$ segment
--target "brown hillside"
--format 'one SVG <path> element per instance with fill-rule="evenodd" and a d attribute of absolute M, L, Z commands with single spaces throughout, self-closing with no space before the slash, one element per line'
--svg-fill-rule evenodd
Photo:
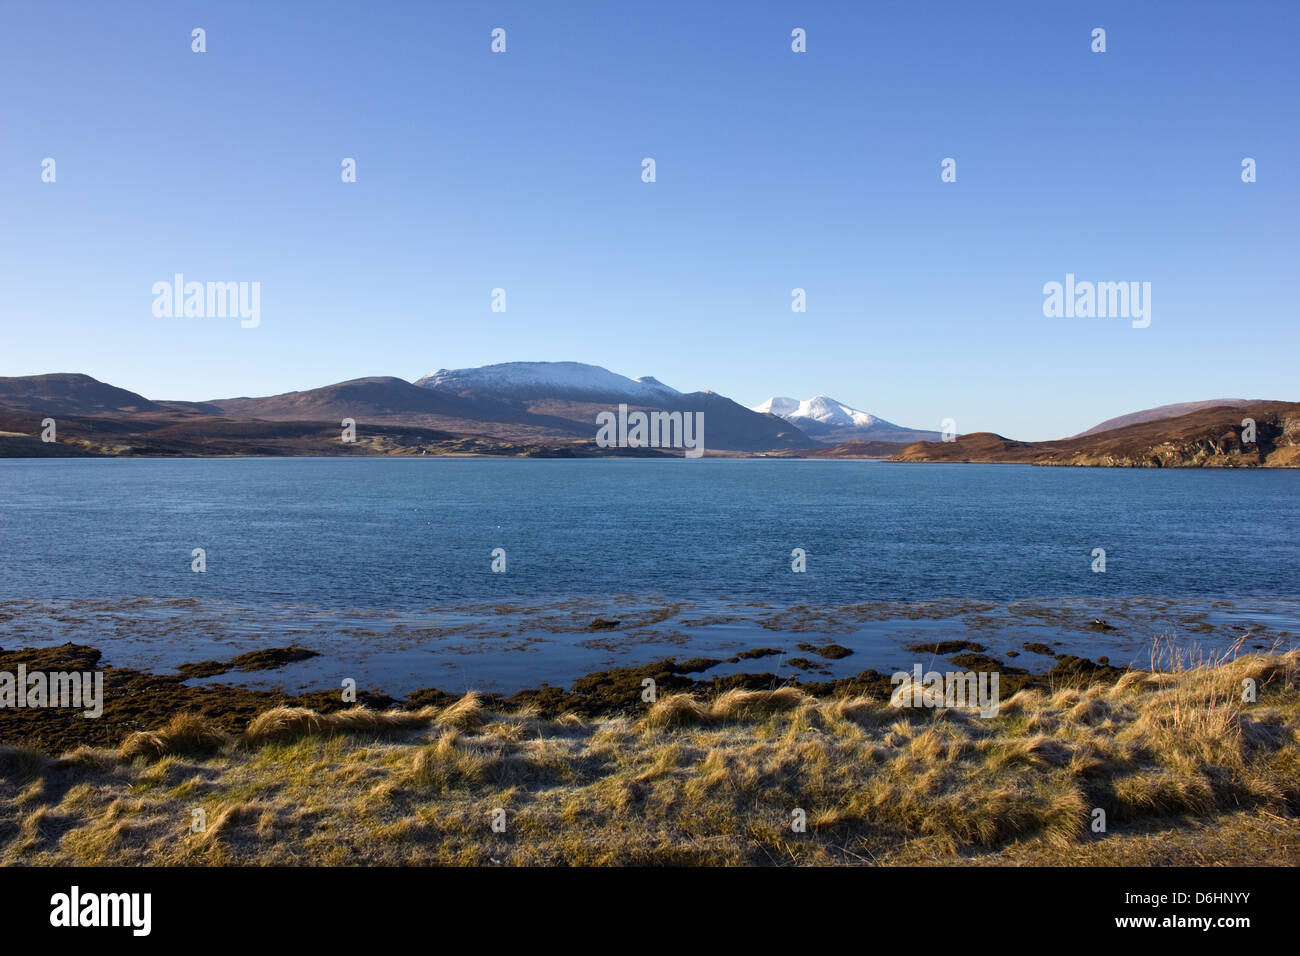
<path fill-rule="evenodd" d="M 1265 403 L 1262 399 L 1216 399 L 1203 401 L 1169 404 L 1122 415 L 1102 422 L 1073 437 L 1083 437 L 1135 424 L 1180 416 L 1199 410 L 1220 407 L 1239 408 L 1248 405 Z"/>
<path fill-rule="evenodd" d="M 974 433 L 948 443 L 922 442 L 908 446 L 890 460 L 909 462 L 942 461 L 1124 467 L 1300 467 L 1300 403 L 1260 402 L 1238 407 L 1213 406 L 1175 417 L 1141 422 L 1098 433 L 1051 442 L 1027 443 L 1014 441 L 991 433 Z M 1256 442 L 1243 442 L 1243 421 L 1248 418 L 1256 421 Z"/>

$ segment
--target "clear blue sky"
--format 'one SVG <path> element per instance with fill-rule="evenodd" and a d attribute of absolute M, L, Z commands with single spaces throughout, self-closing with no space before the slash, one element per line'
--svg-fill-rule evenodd
<path fill-rule="evenodd" d="M 986 430 L 1029 439 L 1058 437 L 1143 406 L 1215 397 L 1300 399 L 1299 351 L 1300 7 L 1293 3 L 537 3 L 7 3 L 0 15 L 0 375 L 79 371 L 158 399 L 198 399 L 278 393 L 378 373 L 413 379 L 431 370 L 517 360 L 579 360 L 754 404 L 770 395 L 831 396 L 907 426 Z M 1045 319 L 1041 286 L 1070 272 L 1082 279 L 1152 282 L 1152 326 L 1138 331 L 1122 319 Z M 154 318 L 150 287 L 179 271 L 189 279 L 261 282 L 261 327 L 242 330 L 234 319 Z M 342 157 L 357 158 L 358 183 L 340 182 Z M 489 52 L 492 28 L 507 29 L 508 53 Z M 791 288 L 807 289 L 808 313 L 790 312 Z M 807 29 L 808 53 L 791 53 L 790 30 Z M 957 159 L 957 183 L 939 182 L 942 158 Z M 1240 182 L 1244 156 L 1258 160 L 1258 183 Z M 191 28 L 207 29 L 207 53 L 191 53 Z M 489 311 L 492 288 L 507 289 L 508 312 Z M 1092 28 L 1107 29 L 1107 53 L 1090 52 Z M 57 183 L 40 182 L 42 158 L 57 160 Z M 640 181 L 645 156 L 657 160 L 657 183 Z"/>

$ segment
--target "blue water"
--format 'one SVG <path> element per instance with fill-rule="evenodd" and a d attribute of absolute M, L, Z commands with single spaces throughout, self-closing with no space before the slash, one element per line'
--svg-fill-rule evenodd
<path fill-rule="evenodd" d="M 107 598 L 128 595 L 302 601 L 328 607 L 384 607 L 628 593 L 789 603 L 838 604 L 867 601 L 1107 595 L 1294 596 L 1300 579 L 1300 472 L 1082 469 L 841 461 L 683 460 L 283 459 L 129 460 L 0 460 L 0 597 Z M 791 573 L 791 549 L 807 549 L 807 573 Z M 1093 573 L 1091 551 L 1100 546 L 1108 554 L 1105 574 Z M 506 549 L 507 573 L 491 572 L 491 550 Z M 192 548 L 207 552 L 206 573 L 190 571 Z"/>
<path fill-rule="evenodd" d="M 1138 470 L 780 460 L 539 460 L 332 459 L 0 460 L 0 602 L 20 602 L 0 624 L 0 644 L 67 639 L 123 646 L 151 627 L 151 643 L 182 656 L 293 639 L 340 647 L 350 640 L 357 663 L 382 654 L 410 654 L 448 651 L 449 635 L 470 640 L 484 662 L 462 666 L 491 678 L 521 666 L 509 654 L 538 654 L 538 647 L 492 645 L 483 627 L 525 638 L 540 609 L 562 610 L 573 601 L 590 620 L 607 602 L 624 617 L 679 601 L 672 614 L 618 652 L 601 645 L 579 661 L 571 648 L 528 672 L 562 679 L 580 667 L 692 648 L 689 615 L 700 608 L 827 608 L 888 602 L 1084 602 L 1079 613 L 1132 598 L 1161 598 L 1203 610 L 1215 602 L 1284 626 L 1300 580 L 1300 471 Z M 793 548 L 807 550 L 807 573 L 790 571 Z M 190 571 L 194 548 L 206 549 L 206 573 Z M 506 549 L 507 572 L 491 572 L 494 548 Z M 1093 548 L 1106 549 L 1106 573 L 1092 572 Z M 422 663 L 402 660 L 417 686 Z M 750 621 L 763 637 L 781 626 Z M 835 667 L 866 667 L 862 656 Z"/>

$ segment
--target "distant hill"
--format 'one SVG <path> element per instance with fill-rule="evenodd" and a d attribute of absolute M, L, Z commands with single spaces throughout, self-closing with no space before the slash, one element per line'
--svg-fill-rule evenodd
<path fill-rule="evenodd" d="M 137 394 L 99 381 L 87 375 L 72 373 L 55 373 L 22 377 L 0 377 L 0 406 L 16 408 L 37 408 L 52 414 L 68 414 L 89 415 L 116 412 L 163 412 L 164 407 Z"/>
<path fill-rule="evenodd" d="M 748 452 L 809 447 L 816 443 L 796 427 L 776 417 L 756 413 L 723 396 L 707 391 L 683 393 L 649 376 L 632 379 L 598 366 L 575 362 L 513 362 L 459 370 L 443 369 L 417 380 L 416 385 L 434 393 L 472 402 L 507 403 L 536 417 L 566 422 L 563 433 L 593 437 L 597 415 L 625 403 L 630 410 L 657 410 L 704 414 L 706 449 L 718 451 Z"/>
<path fill-rule="evenodd" d="M 875 439 L 830 443 L 824 430 L 816 441 L 784 416 L 749 409 L 711 391 L 682 393 L 650 377 L 633 379 L 582 363 L 510 363 L 467 370 L 441 370 L 414 383 L 388 376 L 360 378 L 305 391 L 200 402 L 160 401 L 74 373 L 0 378 L 0 457 L 103 455 L 203 456 L 208 455 L 483 455 L 551 457 L 680 455 L 677 450 L 597 448 L 596 415 L 622 404 L 634 409 L 704 413 L 706 453 L 821 458 L 883 458 L 901 462 L 986 462 L 1133 467 L 1300 467 L 1300 403 L 1227 399 L 1162 407 L 1111 420 L 1074 438 L 1045 442 L 1021 442 L 988 432 L 965 435 L 952 442 Z M 788 405 L 777 399 L 763 405 L 834 428 L 897 427 L 830 399 Z M 42 420 L 56 418 L 58 443 L 41 443 Z M 356 421 L 356 442 L 342 442 L 341 422 L 348 417 Z M 1256 421 L 1256 442 L 1243 441 L 1242 418 Z"/>
<path fill-rule="evenodd" d="M 1074 437 L 1081 437 L 1144 422 L 1176 417 L 1203 409 L 1218 407 L 1239 408 L 1246 405 L 1264 403 L 1263 399 L 1216 399 L 1204 401 L 1179 403 L 1160 406 L 1112 418 L 1098 424 Z"/>
<path fill-rule="evenodd" d="M 441 370 L 411 383 L 390 376 L 358 379 L 306 391 L 256 398 L 217 399 L 207 404 L 230 416 L 283 421 L 340 421 L 347 416 L 359 422 L 409 425 L 482 435 L 511 442 L 595 441 L 597 415 L 625 403 L 630 409 L 701 412 L 705 413 L 705 449 L 736 452 L 807 447 L 816 444 L 797 428 L 778 418 L 757 414 L 727 398 L 710 392 L 681 393 L 651 378 L 630 379 L 597 366 L 573 362 L 520 362 L 456 370 Z"/>
<path fill-rule="evenodd" d="M 227 399 L 216 399 L 206 403 L 226 413 L 266 419 L 329 420 L 343 416 L 373 415 L 388 416 L 404 414 L 444 414 L 450 405 L 429 392 L 396 377 L 378 376 L 351 380 L 310 390 L 288 392 L 266 397 L 243 397 Z"/>
<path fill-rule="evenodd" d="M 206 403 L 228 416 L 275 421 L 326 421 L 337 424 L 345 418 L 367 423 L 408 425 L 522 441 L 559 438 L 572 439 L 594 434 L 594 427 L 584 430 L 567 420 L 534 415 L 519 405 L 487 398 L 464 397 L 419 387 L 400 378 L 379 376 L 357 379 L 318 388 L 257 398 L 219 399 Z"/>
<path fill-rule="evenodd" d="M 1182 415 L 1152 419 L 1058 441 L 1025 443 L 987 432 L 964 435 L 954 441 L 910 444 L 890 460 L 909 462 L 973 462 L 1124 467 L 1300 467 L 1300 403 L 1254 402 L 1236 406 L 1213 404 Z M 1242 421 L 1248 417 L 1256 422 L 1256 442 L 1243 441 Z"/>
<path fill-rule="evenodd" d="M 659 455 L 656 449 L 596 448 L 597 415 L 625 404 L 632 410 L 703 412 L 705 452 L 741 453 L 810 447 L 816 444 L 797 428 L 776 417 L 759 414 L 712 392 L 681 393 L 650 378 L 628 379 L 598 367 L 572 363 L 511 363 L 507 365 L 434 373 L 417 385 L 395 377 L 367 377 L 307 390 L 262 397 L 242 397 L 200 402 L 157 402 L 83 375 L 63 374 L 0 379 L 0 429 L 19 436 L 0 445 L 0 455 L 19 455 L 32 446 L 20 437 L 38 435 L 43 417 L 57 417 L 59 442 L 93 454 L 420 454 Z M 358 444 L 340 448 L 341 422 L 350 418 L 358 424 Z M 58 453 L 47 446 L 41 454 Z"/>

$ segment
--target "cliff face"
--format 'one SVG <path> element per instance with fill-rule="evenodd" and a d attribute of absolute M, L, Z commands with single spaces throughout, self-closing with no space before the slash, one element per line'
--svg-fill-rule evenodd
<path fill-rule="evenodd" d="M 1015 442 L 990 433 L 969 434 L 949 443 L 916 443 L 904 449 L 890 460 L 1008 463 L 1066 466 L 1112 467 L 1214 467 L 1237 468 L 1268 467 L 1300 467 L 1300 403 L 1264 402 L 1238 407 L 1216 407 L 1157 421 L 1140 423 L 1090 435 L 1052 442 L 1028 443 Z M 1255 421 L 1255 441 L 1244 440 L 1246 418 Z"/>

